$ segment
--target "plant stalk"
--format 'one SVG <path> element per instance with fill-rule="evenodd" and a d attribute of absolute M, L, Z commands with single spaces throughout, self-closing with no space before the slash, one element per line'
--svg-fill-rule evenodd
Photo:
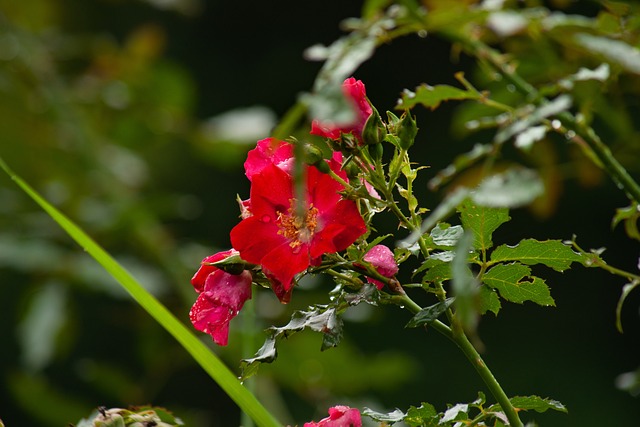
<path fill-rule="evenodd" d="M 464 354 L 475 369 L 489 390 L 501 407 L 509 421 L 510 427 L 523 427 L 524 425 L 520 419 L 516 410 L 511 403 L 508 397 L 495 377 L 471 342 L 469 340 L 461 328 L 453 328 L 438 320 L 428 323 L 434 329 L 455 343 Z M 411 298 L 404 294 L 399 297 L 402 305 L 415 314 L 423 309 L 418 305 Z"/>

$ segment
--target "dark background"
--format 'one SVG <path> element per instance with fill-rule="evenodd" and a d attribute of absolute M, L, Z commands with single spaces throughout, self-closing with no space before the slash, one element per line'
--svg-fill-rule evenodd
<path fill-rule="evenodd" d="M 338 23 L 361 12 L 357 1 L 200 2 L 187 14 L 140 1 L 81 1 L 23 3 L 0 2 L 4 33 L 30 37 L 47 52 L 47 64 L 29 67 L 10 55 L 2 55 L 3 131 L 0 131 L 0 155 L 48 197 L 56 194 L 50 182 L 62 183 L 67 194 L 57 204 L 111 252 L 148 268 L 148 279 L 166 284 L 159 296 L 184 322 L 194 297 L 188 281 L 203 256 L 229 247 L 228 232 L 237 221 L 236 193 L 246 197 L 249 185 L 242 173 L 242 157 L 252 146 L 205 139 L 198 131 L 206 119 L 229 110 L 263 104 L 281 117 L 302 92 L 309 91 L 321 64 L 305 61 L 302 51 L 315 43 L 329 44 L 343 34 Z M 194 426 L 230 426 L 239 424 L 239 413 L 234 405 L 170 337 L 127 297 L 86 285 L 87 276 L 110 282 L 93 266 L 94 276 L 79 273 L 82 253 L 5 178 L 0 179 L 2 193 L 0 262 L 0 375 L 0 416 L 7 426 L 75 424 L 100 404 L 111 407 L 150 403 L 167 407 Z M 615 309 L 624 280 L 596 270 L 577 267 L 562 274 L 542 268 L 534 270 L 550 284 L 557 308 L 506 304 L 498 317 L 488 315 L 480 322 L 480 336 L 485 346 L 484 358 L 509 395 L 534 394 L 559 400 L 569 408 L 569 414 L 527 414 L 542 425 L 634 425 L 640 416 L 638 399 L 615 387 L 615 377 L 640 365 L 640 292 L 632 293 L 623 308 L 624 335 L 615 330 Z M 446 404 L 472 401 L 484 387 L 460 352 L 435 332 L 403 329 L 409 315 L 391 306 L 364 313 L 366 321 L 346 321 L 344 345 L 319 354 L 320 337 L 308 331 L 281 344 L 279 361 L 261 369 L 258 382 L 260 398 L 287 423 L 321 418 L 328 406 L 343 402 L 384 412 L 428 401 L 442 411 Z M 610 221 L 616 210 L 629 202 L 605 177 L 586 187 L 569 173 L 562 180 L 562 194 L 552 214 L 542 218 L 525 209 L 512 211 L 512 219 L 493 236 L 495 244 L 516 244 L 521 238 L 570 239 L 574 233 L 584 248 L 607 247 L 604 258 L 614 265 L 635 272 L 640 251 L 619 226 L 612 230 Z M 383 47 L 354 74 L 366 84 L 368 96 L 380 111 L 391 110 L 402 90 L 425 82 L 454 84 L 457 70 L 473 75 L 474 63 L 466 56 L 455 58 L 446 39 L 410 36 Z M 432 112 L 417 108 L 419 132 L 411 160 L 430 165 L 420 183 L 419 198 L 432 207 L 441 195 L 426 192 L 426 180 L 483 136 L 456 137 L 452 116 L 458 105 L 446 104 Z M 58 289 L 64 300 L 64 313 L 48 358 L 37 367 L 25 362 L 24 321 L 42 289 Z M 111 111 L 77 94 L 77 82 L 88 73 L 105 84 L 118 78 L 133 87 L 134 101 L 123 111 Z M 278 308 L 268 291 L 254 297 L 261 329 L 271 323 L 283 325 L 292 311 L 326 299 L 327 282 L 297 289 L 290 307 Z M 147 178 L 142 184 L 126 184 L 111 194 L 109 176 L 101 173 L 113 160 L 101 150 L 104 145 L 121 146 L 146 166 Z M 162 46 L 137 71 L 127 70 L 126 44 L 140 28 L 151 28 L 149 40 Z M 165 107 L 179 124 L 162 133 L 138 121 L 156 108 Z M 84 221 L 81 213 L 91 199 L 105 200 L 109 220 Z M 237 347 L 215 350 L 235 369 L 242 355 Z M 568 11 L 593 13 L 590 3 Z M 90 129 L 80 138 L 68 127 Z M 249 352 L 257 350 L 263 335 L 259 332 Z M 48 265 L 64 258 L 66 267 Z M 22 58 L 38 55 L 26 48 Z M 232 333 L 230 347 L 240 343 Z M 41 252 L 42 258 L 20 255 Z M 31 107 L 40 98 L 45 107 Z M 56 87 L 68 97 L 56 97 Z M 161 249 L 150 255 L 149 246 Z M 240 318 L 231 327 L 240 329 Z M 177 102 L 161 101 L 163 95 Z M 59 101 L 59 108 L 45 106 Z"/>

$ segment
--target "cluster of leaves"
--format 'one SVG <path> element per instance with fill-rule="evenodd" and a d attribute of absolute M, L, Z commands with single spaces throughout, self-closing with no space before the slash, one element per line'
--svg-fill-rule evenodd
<path fill-rule="evenodd" d="M 458 426 L 462 425 L 477 426 L 486 426 L 503 427 L 510 424 L 498 404 L 486 406 L 486 399 L 484 393 L 479 393 L 477 399 L 469 403 L 450 405 L 444 412 L 438 412 L 431 404 L 423 402 L 419 407 L 411 406 L 406 413 L 398 410 L 388 413 L 380 413 L 367 408 L 363 414 L 379 422 L 391 424 L 402 421 L 410 427 L 417 427 Z M 560 403 L 554 400 L 541 398 L 537 396 L 518 396 L 510 399 L 513 406 L 519 411 L 529 411 L 544 412 L 548 410 L 554 410 L 566 413 L 567 409 Z"/>

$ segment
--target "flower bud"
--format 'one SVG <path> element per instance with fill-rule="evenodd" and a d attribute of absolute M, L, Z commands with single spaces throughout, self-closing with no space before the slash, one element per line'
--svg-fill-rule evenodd
<path fill-rule="evenodd" d="M 312 144 L 303 144 L 303 162 L 311 166 L 315 166 L 320 172 L 324 173 L 328 173 L 330 170 L 329 166 L 325 160 L 322 151 L 316 146 Z"/>
<path fill-rule="evenodd" d="M 409 113 L 405 112 L 402 116 L 398 125 L 396 134 L 398 138 L 398 143 L 401 148 L 406 150 L 410 148 L 413 144 L 418 130 L 417 125 L 415 120 Z"/>
<path fill-rule="evenodd" d="M 363 129 L 362 136 L 363 142 L 367 145 L 373 145 L 381 143 L 385 138 L 387 134 L 386 127 L 381 118 L 378 112 L 374 107 L 372 114 L 368 118 L 365 124 Z"/>

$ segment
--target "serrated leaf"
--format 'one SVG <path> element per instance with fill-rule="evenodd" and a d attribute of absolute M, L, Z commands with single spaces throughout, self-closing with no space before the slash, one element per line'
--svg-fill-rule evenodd
<path fill-rule="evenodd" d="M 424 325 L 434 321 L 441 315 L 450 307 L 454 300 L 454 298 L 448 298 L 446 300 L 422 309 L 404 326 L 407 328 L 412 328 Z"/>
<path fill-rule="evenodd" d="M 417 407 L 411 406 L 408 411 L 403 421 L 411 427 L 434 427 L 438 425 L 438 415 L 433 405 L 423 402 L 422 401 L 421 406 Z"/>
<path fill-rule="evenodd" d="M 497 315 L 501 308 L 501 303 L 498 295 L 496 291 L 491 288 L 487 286 L 481 286 L 479 293 L 479 311 L 483 316 L 488 311 L 490 311 Z"/>
<path fill-rule="evenodd" d="M 426 273 L 423 279 L 428 282 L 433 282 L 440 283 L 451 278 L 451 269 L 449 263 L 440 263 L 430 268 Z"/>
<path fill-rule="evenodd" d="M 508 169 L 506 172 L 490 176 L 484 179 L 471 194 L 472 201 L 480 205 L 496 208 L 513 208 L 523 206 L 533 202 L 536 198 L 544 193 L 544 185 L 538 173 L 532 170 L 519 168 L 517 169 Z"/>
<path fill-rule="evenodd" d="M 389 413 L 381 413 L 365 407 L 362 412 L 362 414 L 371 418 L 376 421 L 381 422 L 393 423 L 401 421 L 404 419 L 405 415 L 401 410 L 397 409 Z"/>
<path fill-rule="evenodd" d="M 263 345 L 253 358 L 243 359 L 241 362 L 241 379 L 245 380 L 256 373 L 261 363 L 271 363 L 277 358 L 277 345 L 279 341 L 290 336 L 295 333 L 307 328 L 324 334 L 322 343 L 321 350 L 337 346 L 342 336 L 342 332 L 343 322 L 335 307 L 329 306 L 314 306 L 308 311 L 298 311 L 294 312 L 291 319 L 288 324 L 282 327 L 275 327 L 269 328 L 270 333 Z"/>
<path fill-rule="evenodd" d="M 481 250 L 487 250 L 493 246 L 492 239 L 492 234 L 498 227 L 511 219 L 506 208 L 492 208 L 480 205 L 474 202 L 470 199 L 468 199 L 458 207 L 463 228 L 472 232 L 474 236 L 473 248 Z"/>
<path fill-rule="evenodd" d="M 567 409 L 561 402 L 551 399 L 538 397 L 540 396 L 517 396 L 510 399 L 511 402 L 514 408 L 524 410 L 534 410 L 540 413 L 544 412 L 550 409 L 566 413 L 568 413 Z"/>
<path fill-rule="evenodd" d="M 501 297 L 511 302 L 518 303 L 522 303 L 526 301 L 531 301 L 543 306 L 554 306 L 555 304 L 548 287 L 543 279 L 536 277 L 529 277 L 531 271 L 529 267 L 519 263 L 513 263 L 511 264 L 500 264 L 493 267 L 484 274 L 482 278 L 483 283 L 499 292 Z"/>
<path fill-rule="evenodd" d="M 415 92 L 411 91 L 405 89 L 397 105 L 398 109 L 410 109 L 419 104 L 434 110 L 444 101 L 453 100 L 478 99 L 479 95 L 472 92 L 447 85 L 440 85 L 432 86 L 424 84 L 416 88 Z"/>
<path fill-rule="evenodd" d="M 491 253 L 491 262 L 517 261 L 528 265 L 543 264 L 557 271 L 562 272 L 569 268 L 572 263 L 577 262 L 584 263 L 584 256 L 572 250 L 571 247 L 558 240 L 538 241 L 534 239 L 526 239 L 514 246 L 502 245 L 498 247 Z"/>

